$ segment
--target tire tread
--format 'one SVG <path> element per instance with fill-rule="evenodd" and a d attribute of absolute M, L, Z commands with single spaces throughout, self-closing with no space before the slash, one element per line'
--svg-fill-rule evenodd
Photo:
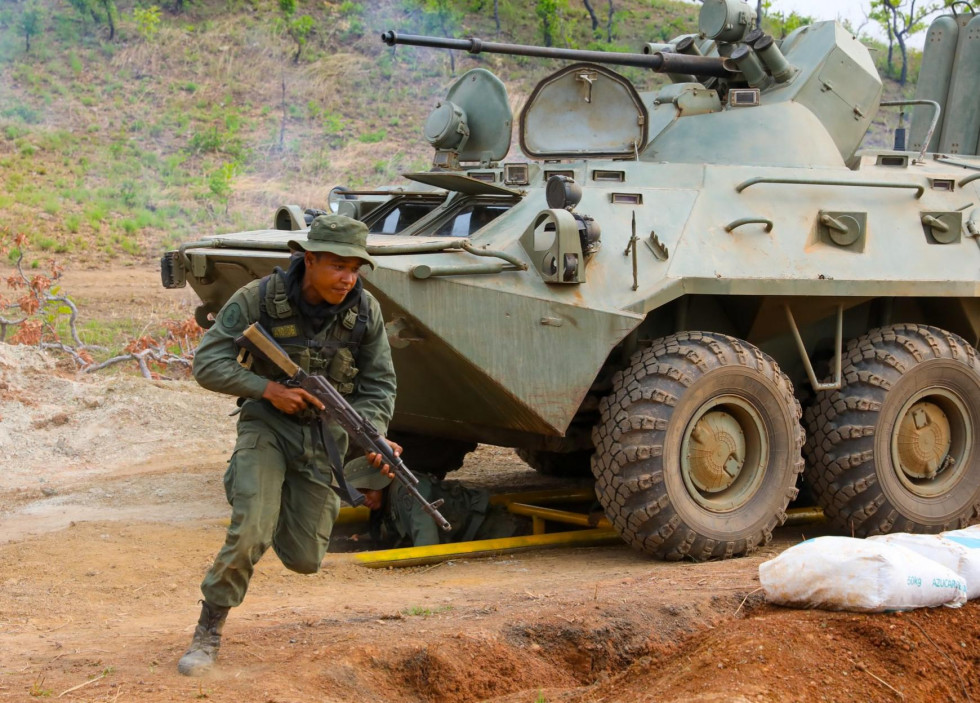
<path fill-rule="evenodd" d="M 608 516 L 625 540 L 637 549 L 668 560 L 692 559 L 698 561 L 741 556 L 770 541 L 773 530 L 785 521 L 787 504 L 797 495 L 796 478 L 802 473 L 804 434 L 800 421 L 802 412 L 791 383 L 773 359 L 751 344 L 725 335 L 706 332 L 685 332 L 662 338 L 634 356 L 627 368 L 614 376 L 611 393 L 599 403 L 600 419 L 593 431 L 593 442 L 597 450 L 593 457 L 593 472 L 596 477 L 596 492 Z M 663 443 L 673 408 L 687 389 L 703 374 L 722 366 L 738 366 L 754 370 L 771 383 L 794 419 L 796 431 L 792 441 L 790 476 L 773 513 L 755 533 L 730 540 L 708 538 L 684 523 L 672 504 L 661 468 L 653 472 L 643 463 L 663 455 Z"/>
<path fill-rule="evenodd" d="M 957 335 L 931 326 L 915 324 L 899 324 L 872 330 L 846 344 L 842 371 L 843 385 L 840 390 L 820 391 L 803 416 L 808 438 L 804 450 L 808 467 L 807 482 L 829 520 L 841 531 L 861 537 L 895 531 L 938 532 L 968 523 L 971 518 L 980 514 L 980 497 L 961 514 L 952 516 L 945 524 L 927 526 L 901 516 L 884 495 L 875 471 L 874 449 L 874 427 L 888 392 L 902 375 L 918 364 L 931 359 L 952 359 L 976 369 L 976 355 L 972 347 Z"/>

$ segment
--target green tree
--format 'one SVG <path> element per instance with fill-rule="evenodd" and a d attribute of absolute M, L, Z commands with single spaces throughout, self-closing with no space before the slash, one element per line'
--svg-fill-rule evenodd
<path fill-rule="evenodd" d="M 895 38 L 891 28 L 890 15 L 887 9 L 879 4 L 872 3 L 869 11 L 867 14 L 868 20 L 876 23 L 885 29 L 887 38 L 887 46 L 886 69 L 889 76 L 894 74 L 893 66 Z"/>
<path fill-rule="evenodd" d="M 780 38 L 784 38 L 790 33 L 803 26 L 811 24 L 815 21 L 813 17 L 799 14 L 795 10 L 788 13 L 773 10 L 771 0 L 762 0 L 756 11 L 761 11 L 761 19 L 764 20 L 765 26 L 771 34 Z"/>
<path fill-rule="evenodd" d="M 463 16 L 463 12 L 455 6 L 454 0 L 418 0 L 418 6 L 422 13 L 423 22 L 426 32 L 446 37 L 456 37 L 458 27 Z M 455 75 L 455 52 L 449 51 L 451 73 Z"/>
<path fill-rule="evenodd" d="M 583 3 L 589 16 L 591 24 L 593 36 L 598 38 L 600 33 L 599 28 L 600 20 L 598 15 L 589 0 L 583 0 Z M 606 26 L 606 39 L 607 43 L 612 43 L 612 33 L 613 21 L 615 10 L 612 0 L 608 0 L 608 10 Z"/>
<path fill-rule="evenodd" d="M 608 11 L 606 28 L 607 42 L 611 44 L 613 40 L 613 33 L 615 10 L 613 0 L 608 0 Z"/>
<path fill-rule="evenodd" d="M 152 5 L 146 8 L 136 7 L 133 10 L 133 18 L 136 24 L 138 33 L 144 40 L 149 41 L 153 39 L 158 33 L 160 28 L 161 14 L 160 8 L 156 5 Z"/>
<path fill-rule="evenodd" d="M 902 65 L 897 79 L 900 84 L 904 85 L 908 77 L 908 54 L 907 39 L 928 27 L 925 19 L 952 4 L 952 0 L 943 0 L 939 2 L 917 2 L 917 0 L 871 0 L 871 8 L 868 16 L 886 30 L 889 42 L 887 65 L 888 73 L 894 76 L 893 55 L 893 46 L 897 44 L 901 55 Z"/>
<path fill-rule="evenodd" d="M 19 32 L 25 37 L 25 51 L 30 53 L 31 45 L 31 38 L 38 35 L 41 31 L 42 25 L 42 17 L 40 8 L 35 0 L 29 3 L 25 8 L 22 13 L 18 23 Z"/>
<path fill-rule="evenodd" d="M 444 36 L 454 35 L 463 17 L 463 11 L 458 8 L 453 0 L 419 0 L 418 4 L 423 16 L 423 20 L 427 30 L 434 30 Z"/>
<path fill-rule="evenodd" d="M 589 15 L 591 23 L 593 34 L 596 34 L 599 24 L 599 20 L 597 15 L 594 9 L 588 0 L 583 0 L 583 3 Z"/>
<path fill-rule="evenodd" d="M 541 23 L 541 27 L 542 39 L 545 46 L 553 46 L 556 36 L 559 32 L 561 21 L 562 11 L 568 8 L 568 0 L 537 0 L 535 8 L 536 15 Z"/>
<path fill-rule="evenodd" d="M 90 17 L 96 25 L 101 24 L 102 20 L 97 11 L 95 4 L 90 0 L 68 0 L 69 4 L 82 16 L 83 23 L 87 17 Z"/>
<path fill-rule="evenodd" d="M 228 162 L 222 164 L 219 168 L 210 174 L 208 178 L 208 186 L 211 194 L 224 208 L 224 215 L 227 216 L 230 197 L 233 191 L 232 184 L 234 179 L 238 174 L 240 170 L 240 166 L 238 162 Z"/>
<path fill-rule="evenodd" d="M 109 41 L 113 40 L 115 35 L 117 11 L 114 0 L 99 0 L 102 6 L 109 29 Z"/>
<path fill-rule="evenodd" d="M 96 25 L 106 24 L 109 28 L 109 40 L 111 41 L 115 38 L 116 24 L 118 13 L 114 0 L 68 0 L 71 5 L 84 19 L 89 16 Z"/>
<path fill-rule="evenodd" d="M 293 57 L 293 63 L 298 64 L 302 51 L 314 29 L 314 21 L 310 15 L 295 16 L 297 7 L 296 0 L 279 0 L 279 6 L 283 16 L 284 26 L 287 33 L 296 45 L 296 51 Z"/>

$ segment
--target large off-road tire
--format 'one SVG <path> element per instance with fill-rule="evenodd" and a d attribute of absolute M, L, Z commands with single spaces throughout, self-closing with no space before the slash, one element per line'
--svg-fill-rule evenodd
<path fill-rule="evenodd" d="M 401 431 L 391 430 L 387 437 L 401 445 L 403 450 L 401 457 L 410 471 L 430 474 L 441 480 L 450 472 L 460 469 L 467 454 L 476 449 L 476 443 L 435 437 Z"/>
<path fill-rule="evenodd" d="M 973 348 L 959 336 L 931 326 L 903 324 L 873 330 L 847 344 L 843 362 L 843 386 L 839 391 L 820 391 L 804 417 L 809 436 L 804 450 L 808 459 L 807 482 L 831 522 L 848 535 L 863 536 L 893 532 L 933 533 L 965 526 L 980 509 L 980 454 L 976 446 L 980 429 L 980 363 Z"/>
<path fill-rule="evenodd" d="M 537 472 L 547 476 L 575 478 L 591 476 L 591 460 L 592 450 L 583 450 L 565 453 L 541 450 L 517 449 L 516 452 L 518 456 Z"/>
<path fill-rule="evenodd" d="M 797 494 L 796 480 L 803 468 L 801 411 L 790 382 L 773 359 L 749 343 L 722 334 L 691 332 L 668 336 L 634 355 L 629 366 L 613 378 L 613 392 L 600 402 L 600 421 L 592 434 L 596 450 L 593 459 L 597 495 L 612 523 L 629 544 L 647 553 L 670 560 L 727 558 L 742 555 L 771 540 L 772 530 L 786 520 L 785 508 Z"/>

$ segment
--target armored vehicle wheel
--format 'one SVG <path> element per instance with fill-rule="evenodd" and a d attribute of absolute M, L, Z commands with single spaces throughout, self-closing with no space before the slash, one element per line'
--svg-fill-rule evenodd
<path fill-rule="evenodd" d="M 583 477 L 591 475 L 590 459 L 593 452 L 590 450 L 586 450 L 564 453 L 540 450 L 516 449 L 518 456 L 537 472 L 547 476 L 564 477 Z"/>
<path fill-rule="evenodd" d="M 669 336 L 633 356 L 630 366 L 613 377 L 613 392 L 600 403 L 600 421 L 592 434 L 596 450 L 593 461 L 597 495 L 611 521 L 626 541 L 644 552 L 671 560 L 689 557 L 699 560 L 740 556 L 769 541 L 773 529 L 785 520 L 785 508 L 797 492 L 796 480 L 803 467 L 801 413 L 789 380 L 772 359 L 750 344 L 721 334 L 692 332 Z"/>
<path fill-rule="evenodd" d="M 435 437 L 392 430 L 387 437 L 403 447 L 402 459 L 411 471 L 427 473 L 439 479 L 443 479 L 447 473 L 460 469 L 466 455 L 477 447 L 476 443 Z"/>
<path fill-rule="evenodd" d="M 863 536 L 897 531 L 934 533 L 963 526 L 980 510 L 980 453 L 975 446 L 980 430 L 980 366 L 973 348 L 957 335 L 925 325 L 902 324 L 874 330 L 848 343 L 844 360 L 842 389 L 820 392 L 806 412 L 808 475 L 815 497 L 831 521 L 845 533 Z"/>

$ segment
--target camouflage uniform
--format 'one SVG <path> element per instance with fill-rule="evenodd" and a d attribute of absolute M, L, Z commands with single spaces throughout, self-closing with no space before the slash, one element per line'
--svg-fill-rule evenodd
<path fill-rule="evenodd" d="M 499 506 L 490 505 L 488 492 L 483 489 L 467 487 L 455 481 L 438 481 L 426 474 L 418 474 L 419 483 L 416 487 L 429 503 L 443 498 L 444 504 L 438 509 L 453 527 L 449 532 L 442 530 L 399 483 L 394 482 L 389 492 L 386 514 L 386 523 L 397 542 L 407 542 L 413 546 L 420 546 L 508 537 L 521 533 L 524 526 L 518 517 Z"/>
<path fill-rule="evenodd" d="M 220 606 L 237 606 L 242 600 L 255 563 L 270 545 L 287 568 L 304 574 L 318 571 L 341 502 L 326 481 L 328 462 L 323 447 L 314 441 L 311 425 L 302 418 L 284 414 L 260 398 L 268 380 L 283 376 L 265 368 L 261 376 L 242 367 L 237 360 L 238 350 L 233 341 L 250 324 L 259 320 L 259 280 L 242 288 L 226 303 L 195 354 L 194 373 L 198 382 L 208 389 L 245 398 L 238 421 L 238 437 L 224 481 L 226 494 L 233 511 L 226 541 L 201 587 L 207 601 Z M 317 343 L 340 337 L 339 330 L 355 311 L 358 292 L 369 301 L 369 320 L 357 357 L 357 367 L 334 363 L 331 370 L 332 355 L 312 353 L 310 348 L 282 344 L 293 360 L 309 372 L 326 374 L 340 388 L 352 383 L 349 402 L 384 435 L 394 407 L 395 377 L 379 303 L 359 283 L 348 299 L 355 298 L 353 308 L 347 300 L 319 331 L 308 338 Z M 347 435 L 338 426 L 329 428 L 342 456 L 347 452 Z"/>
<path fill-rule="evenodd" d="M 527 521 L 512 514 L 503 507 L 491 505 L 489 492 L 483 489 L 467 487 L 456 481 L 440 481 L 425 473 L 416 473 L 419 483 L 415 487 L 429 503 L 442 499 L 445 503 L 438 509 L 452 526 L 451 531 L 443 531 L 415 500 L 400 482 L 390 480 L 368 464 L 364 458 L 347 463 L 345 474 L 351 485 L 361 489 L 384 490 L 385 494 L 380 512 L 384 530 L 382 542 L 395 545 L 424 546 L 453 542 L 510 537 L 527 532 Z"/>
<path fill-rule="evenodd" d="M 195 353 L 194 377 L 205 388 L 241 398 L 236 445 L 223 480 L 227 497 L 233 511 L 225 542 L 200 586 L 205 600 L 199 627 L 213 633 L 213 652 L 189 658 L 199 639 L 178 666 L 183 674 L 203 673 L 214 661 L 226 609 L 241 604 L 256 563 L 270 545 L 287 568 L 300 573 L 318 572 L 341 503 L 330 486 L 329 460 L 308 417 L 284 414 L 261 397 L 269 380 L 284 381 L 282 371 L 256 360 L 249 369 L 238 362 L 239 350 L 234 341 L 252 322 L 261 322 L 298 365 L 311 373 L 326 375 L 356 409 L 385 435 L 394 408 L 395 376 L 380 306 L 358 281 L 343 302 L 333 306 L 325 302 L 315 308 L 320 325 L 314 330 L 294 288 L 290 297 L 285 274 L 279 270 L 266 279 L 251 282 L 234 294 L 220 311 Z M 323 229 L 321 221 L 355 231 L 362 258 L 373 264 L 363 247 L 367 229 L 360 223 L 338 216 L 324 216 L 314 221 L 309 238 Z M 346 433 L 337 425 L 327 425 L 342 457 L 349 447 Z M 289 278 L 302 280 L 305 270 L 302 256 L 292 259 Z M 351 337 L 357 328 L 359 314 L 363 318 L 355 351 L 351 353 Z M 294 249 L 303 247 L 290 241 Z"/>

